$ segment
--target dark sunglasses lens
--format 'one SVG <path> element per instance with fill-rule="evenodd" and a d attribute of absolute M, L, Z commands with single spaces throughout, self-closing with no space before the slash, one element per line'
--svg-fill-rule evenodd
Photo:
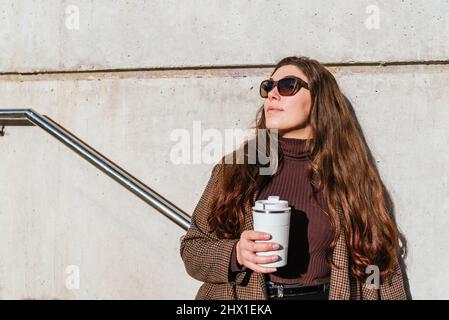
<path fill-rule="evenodd" d="M 295 94 L 295 91 L 297 87 L 297 80 L 292 78 L 283 78 L 285 79 L 281 79 L 278 83 L 278 90 L 280 95 L 287 96 Z"/>
<path fill-rule="evenodd" d="M 273 81 L 267 80 L 266 80 L 262 82 L 260 86 L 260 93 L 261 97 L 265 98 L 268 97 L 268 92 L 270 92 L 273 88 Z"/>

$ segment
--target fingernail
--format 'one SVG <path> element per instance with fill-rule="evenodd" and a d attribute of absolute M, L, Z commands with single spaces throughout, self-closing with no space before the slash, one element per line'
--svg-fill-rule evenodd
<path fill-rule="evenodd" d="M 272 259 L 273 261 L 277 261 L 278 260 L 278 256 L 274 256 Z"/>
<path fill-rule="evenodd" d="M 265 239 L 269 239 L 270 237 L 270 235 L 269 234 L 265 234 Z"/>
<path fill-rule="evenodd" d="M 279 249 L 279 244 L 273 244 L 273 248 L 275 249 Z"/>

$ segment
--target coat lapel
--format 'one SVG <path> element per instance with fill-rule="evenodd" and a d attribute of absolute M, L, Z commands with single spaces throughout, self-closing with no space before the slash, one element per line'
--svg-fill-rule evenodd
<path fill-rule="evenodd" d="M 336 266 L 332 265 L 331 270 L 330 284 L 329 295 L 329 300 L 349 300 L 351 295 L 349 273 L 349 260 L 346 240 L 343 228 L 340 228 L 339 236 L 336 245 L 334 249 L 332 258 L 335 265 Z M 339 222 L 341 226 L 341 218 L 343 213 L 340 207 L 337 205 L 337 211 L 340 217 Z"/>

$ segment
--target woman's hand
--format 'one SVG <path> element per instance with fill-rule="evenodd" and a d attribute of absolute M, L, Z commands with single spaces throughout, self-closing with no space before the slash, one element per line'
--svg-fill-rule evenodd
<path fill-rule="evenodd" d="M 271 273 L 277 271 L 277 268 L 272 268 L 259 266 L 258 264 L 272 263 L 278 260 L 278 256 L 276 255 L 262 256 L 256 255 L 256 252 L 266 251 L 270 251 L 279 249 L 279 245 L 275 243 L 261 242 L 255 242 L 255 240 L 269 240 L 272 236 L 266 233 L 251 230 L 247 230 L 242 233 L 240 239 L 237 243 L 236 248 L 237 256 L 237 260 L 239 264 L 251 269 L 256 272 L 265 273 Z"/>

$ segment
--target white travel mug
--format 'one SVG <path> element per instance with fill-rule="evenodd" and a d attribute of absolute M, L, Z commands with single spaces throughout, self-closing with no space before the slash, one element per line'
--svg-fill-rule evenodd
<path fill-rule="evenodd" d="M 284 200 L 280 200 L 278 196 L 269 196 L 267 200 L 257 200 L 253 208 L 253 220 L 254 230 L 271 234 L 272 238 L 268 241 L 264 240 L 256 240 L 256 242 L 271 242 L 278 243 L 280 246 L 279 250 L 259 252 L 255 253 L 260 256 L 279 255 L 279 260 L 271 263 L 259 264 L 260 266 L 267 267 L 282 267 L 287 264 L 290 223 L 291 208 L 288 206 L 288 202 Z"/>

